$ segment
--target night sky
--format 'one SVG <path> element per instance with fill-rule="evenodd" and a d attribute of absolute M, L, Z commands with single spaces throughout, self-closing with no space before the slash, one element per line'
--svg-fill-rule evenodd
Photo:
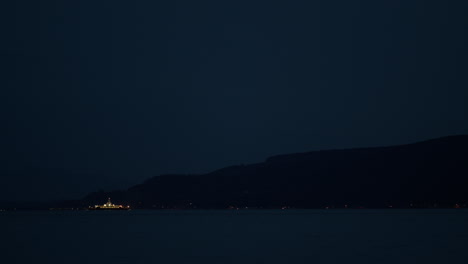
<path fill-rule="evenodd" d="M 0 5 L 0 88 L 0 200 L 15 200 L 80 198 L 90 191 L 125 188 L 158 174 L 169 173 L 204 173 L 229 165 L 260 162 L 272 155 L 324 149 L 379 146 L 407 143 L 454 134 L 468 134 L 468 1 L 395 0 L 381 1 L 323 0 L 319 1 L 37 1 L 6 1 Z"/>

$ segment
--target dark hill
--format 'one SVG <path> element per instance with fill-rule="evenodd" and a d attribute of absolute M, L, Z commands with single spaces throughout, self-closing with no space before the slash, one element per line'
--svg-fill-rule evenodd
<path fill-rule="evenodd" d="M 387 147 L 318 151 L 270 157 L 265 162 L 251 165 L 227 167 L 204 175 L 164 175 L 154 177 L 141 184 L 132 187 L 125 191 L 92 193 L 79 203 L 85 205 L 103 202 L 109 196 L 118 203 L 128 203 L 135 207 L 148 208 L 207 208 L 252 207 L 272 208 L 286 206 L 300 208 L 342 207 L 346 204 L 350 207 L 385 207 L 389 206 L 400 207 L 452 207 L 457 203 L 463 206 L 468 200 L 468 136 L 451 136 L 412 144 Z"/>

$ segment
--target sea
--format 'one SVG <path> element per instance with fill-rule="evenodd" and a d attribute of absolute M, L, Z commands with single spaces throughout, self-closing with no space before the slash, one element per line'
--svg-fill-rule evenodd
<path fill-rule="evenodd" d="M 372 210 L 349 210 L 193 210 L 160 210 L 148 211 L 142 210 L 120 211 L 8 211 L 0 212 L 0 263 L 56 264 L 83 263 L 204 263 L 263 263 L 267 264 L 284 263 L 407 263 L 468 264 L 468 209 Z"/>

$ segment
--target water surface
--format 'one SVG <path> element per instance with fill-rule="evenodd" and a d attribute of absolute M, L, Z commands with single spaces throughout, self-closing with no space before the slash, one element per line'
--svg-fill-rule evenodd
<path fill-rule="evenodd" d="M 468 210 L 276 210 L 202 211 L 143 211 L 136 210 L 119 212 L 85 211 L 0 212 L 0 224 L 3 231 L 0 240 L 1 263 L 199 263 L 401 263 L 468 263 Z"/>

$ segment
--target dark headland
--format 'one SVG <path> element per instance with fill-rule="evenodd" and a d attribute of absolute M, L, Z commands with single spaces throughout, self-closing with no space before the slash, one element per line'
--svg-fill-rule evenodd
<path fill-rule="evenodd" d="M 246 208 L 442 208 L 467 207 L 468 199 L 468 135 L 439 138 L 412 144 L 386 147 L 364 148 L 320 151 L 274 156 L 261 163 L 227 167 L 210 173 L 199 175 L 164 175 L 156 176 L 125 190 L 91 193 L 80 200 L 56 203 L 55 207 L 70 208 L 83 208 L 106 201 L 109 196 L 118 204 L 129 204 L 132 208 L 151 209 L 211 209 Z"/>

